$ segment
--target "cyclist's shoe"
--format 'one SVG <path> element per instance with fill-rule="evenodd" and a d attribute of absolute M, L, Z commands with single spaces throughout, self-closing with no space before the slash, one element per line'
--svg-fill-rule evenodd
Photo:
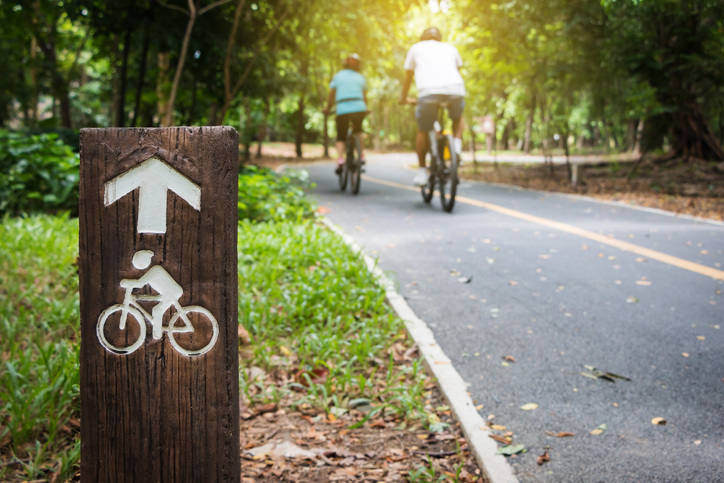
<path fill-rule="evenodd" d="M 339 159 L 338 159 L 336 164 L 335 173 L 336 174 L 338 175 L 342 173 L 343 166 L 345 162 L 346 161 L 342 158 L 341 158 Z"/>
<path fill-rule="evenodd" d="M 421 187 L 427 185 L 429 181 L 429 174 L 426 168 L 420 168 L 418 172 L 413 180 L 413 185 L 417 187 Z"/>
<path fill-rule="evenodd" d="M 454 146 L 453 146 L 456 153 L 457 154 L 458 164 L 460 167 L 463 163 L 462 152 L 462 139 L 458 138 L 454 138 L 453 141 Z"/>
<path fill-rule="evenodd" d="M 366 159 L 365 158 L 361 158 L 360 161 L 360 172 L 365 172 Z"/>

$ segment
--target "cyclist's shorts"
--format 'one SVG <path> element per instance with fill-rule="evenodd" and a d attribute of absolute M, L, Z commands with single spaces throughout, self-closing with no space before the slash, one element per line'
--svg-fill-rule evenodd
<path fill-rule="evenodd" d="M 343 114 L 336 117 L 336 140 L 343 142 L 346 140 L 347 130 L 349 123 L 352 122 L 353 133 L 356 134 L 362 132 L 362 123 L 367 113 L 366 111 L 344 114 Z"/>
<path fill-rule="evenodd" d="M 438 106 L 441 101 L 447 101 L 448 105 L 448 114 L 451 120 L 455 121 L 461 118 L 464 107 L 464 96 L 450 95 L 443 95 L 442 94 L 419 97 L 416 109 L 416 116 L 418 123 L 418 131 L 431 131 L 438 114 Z"/>

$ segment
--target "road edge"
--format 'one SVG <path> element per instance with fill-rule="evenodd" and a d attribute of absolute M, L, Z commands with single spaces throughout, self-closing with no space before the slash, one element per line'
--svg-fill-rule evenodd
<path fill-rule="evenodd" d="M 361 255 L 368 269 L 376 278 L 385 291 L 388 303 L 404 322 L 408 332 L 419 348 L 429 372 L 435 377 L 437 384 L 455 416 L 482 471 L 490 483 L 517 483 L 518 480 L 504 456 L 496 454 L 499 446 L 490 438 L 485 420 L 479 415 L 467 390 L 467 385 L 442 349 L 437 343 L 431 330 L 423 320 L 418 317 L 402 296 L 396 290 L 393 283 L 350 235 L 326 218 L 321 216 L 317 219 L 328 228 L 341 237 L 350 248 Z"/>

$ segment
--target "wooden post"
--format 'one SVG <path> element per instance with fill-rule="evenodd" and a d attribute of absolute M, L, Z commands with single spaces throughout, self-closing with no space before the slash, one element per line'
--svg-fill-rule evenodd
<path fill-rule="evenodd" d="M 238 482 L 240 478 L 238 322 L 237 315 L 238 270 L 237 265 L 238 134 L 230 127 L 182 127 L 154 129 L 81 129 L 80 254 L 81 353 L 80 358 L 81 408 L 81 480 L 85 482 Z"/>

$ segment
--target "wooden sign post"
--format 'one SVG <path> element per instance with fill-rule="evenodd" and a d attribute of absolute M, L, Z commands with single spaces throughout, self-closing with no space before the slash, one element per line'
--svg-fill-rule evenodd
<path fill-rule="evenodd" d="M 229 127 L 183 127 L 151 129 L 85 129 L 81 131 L 80 238 L 81 369 L 81 477 L 83 482 L 239 482 L 240 476 L 238 327 L 237 314 L 238 133 Z"/>

